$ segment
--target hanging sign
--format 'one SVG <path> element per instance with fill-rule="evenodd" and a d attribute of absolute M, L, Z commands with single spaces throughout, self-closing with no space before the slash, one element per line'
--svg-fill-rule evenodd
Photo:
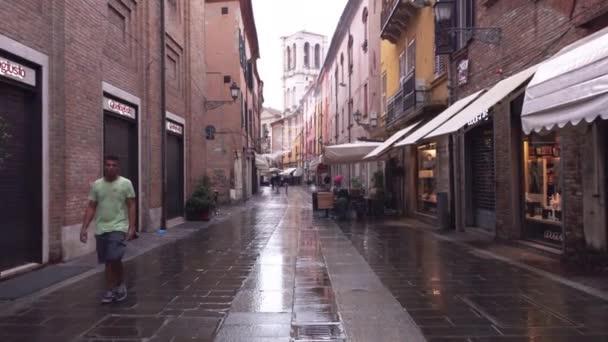
<path fill-rule="evenodd" d="M 132 119 L 136 119 L 136 110 L 135 108 L 125 104 L 112 99 L 106 98 L 104 96 L 103 104 L 103 108 L 123 116 L 128 117 Z"/>
<path fill-rule="evenodd" d="M 179 135 L 183 135 L 183 126 L 179 124 L 175 123 L 171 121 L 167 121 L 166 124 L 166 129 L 171 132 Z"/>
<path fill-rule="evenodd" d="M 458 85 L 463 86 L 461 85 L 466 85 L 468 82 L 468 75 L 469 61 L 470 60 L 466 59 L 462 60 L 458 63 L 457 68 Z"/>
<path fill-rule="evenodd" d="M 34 86 L 36 85 L 36 71 L 33 69 L 7 59 L 0 57 L 0 75 L 10 78 L 29 85 Z"/>

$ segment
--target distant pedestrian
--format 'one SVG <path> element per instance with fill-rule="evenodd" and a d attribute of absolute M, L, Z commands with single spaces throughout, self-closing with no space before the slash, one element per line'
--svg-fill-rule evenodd
<path fill-rule="evenodd" d="M 124 281 L 124 270 L 122 262 L 126 246 L 125 242 L 133 239 L 135 235 L 136 210 L 134 189 L 130 180 L 119 175 L 119 159 L 114 156 L 105 156 L 104 161 L 104 176 L 93 183 L 88 196 L 89 201 L 86 210 L 80 236 L 81 243 L 86 243 L 88 239 L 87 228 L 94 218 L 96 229 L 95 233 L 98 262 L 105 264 L 105 273 L 107 290 L 102 298 L 101 303 L 121 302 L 127 298 L 127 291 Z"/>
<path fill-rule="evenodd" d="M 287 177 L 286 176 L 283 180 L 283 184 L 285 187 L 285 194 L 288 195 L 289 181 Z"/>

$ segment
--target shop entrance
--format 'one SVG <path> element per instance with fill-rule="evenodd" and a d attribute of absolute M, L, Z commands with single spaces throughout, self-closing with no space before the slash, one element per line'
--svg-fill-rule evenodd
<path fill-rule="evenodd" d="M 120 175 L 130 180 L 134 188 L 136 195 L 136 199 L 139 203 L 138 181 L 139 177 L 138 168 L 138 150 L 137 113 L 135 108 L 129 106 L 108 98 L 104 98 L 104 138 L 104 147 L 103 151 L 104 155 L 113 155 L 119 157 L 120 171 Z M 139 231 L 139 225 L 136 226 Z"/>
<path fill-rule="evenodd" d="M 0 80 L 0 197 L 2 201 L 0 208 L 0 271 L 5 270 L 28 263 L 41 261 L 42 241 L 42 176 L 41 167 L 42 153 L 41 118 L 37 95 L 34 90 L 16 82 Z"/>
<path fill-rule="evenodd" d="M 183 216 L 184 206 L 184 183 L 183 179 L 184 171 L 183 132 L 183 125 L 171 121 L 167 121 L 167 209 L 167 217 L 170 219 Z"/>
<path fill-rule="evenodd" d="M 495 174 L 494 147 L 493 126 L 491 120 L 479 126 L 473 128 L 466 133 L 467 147 L 468 154 L 466 154 L 467 172 L 466 182 L 467 188 L 467 214 L 466 220 L 467 225 L 481 228 L 486 230 L 493 231 L 495 226 Z"/>

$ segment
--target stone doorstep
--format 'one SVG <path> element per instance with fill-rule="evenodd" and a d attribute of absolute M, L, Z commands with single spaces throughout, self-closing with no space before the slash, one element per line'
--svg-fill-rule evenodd
<path fill-rule="evenodd" d="M 189 227 L 184 229 L 182 234 L 171 234 L 171 230 L 168 230 L 166 234 L 161 236 L 156 233 L 140 232 L 138 239 L 134 240 L 133 245 L 129 248 L 124 261 L 128 261 L 145 253 L 151 250 L 162 246 L 185 238 L 201 229 L 220 223 L 228 219 L 235 213 L 250 208 L 246 203 L 238 205 L 231 205 L 223 207 L 220 215 L 207 222 L 200 222 L 197 228 L 187 226 L 193 226 L 194 222 L 187 221 L 174 227 L 174 229 L 180 229 L 180 227 Z M 30 304 L 40 297 L 48 294 L 88 277 L 103 271 L 103 266 L 97 264 L 96 253 L 93 252 L 57 265 L 76 266 L 89 266 L 89 268 L 84 270 L 80 274 L 69 277 L 46 288 L 42 289 L 18 299 L 10 301 L 0 301 L 0 316 L 9 315 L 13 312 Z M 39 267 L 32 268 L 28 268 L 25 273 L 20 273 L 10 277 L 18 279 L 19 275 L 30 274 L 43 270 L 46 265 L 35 264 Z"/>

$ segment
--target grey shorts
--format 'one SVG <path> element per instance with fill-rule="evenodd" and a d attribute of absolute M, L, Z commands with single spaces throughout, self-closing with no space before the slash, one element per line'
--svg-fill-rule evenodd
<path fill-rule="evenodd" d="M 99 235 L 95 235 L 96 241 L 96 245 L 98 261 L 100 263 L 104 263 L 122 260 L 125 252 L 126 246 L 126 233 L 119 231 L 113 231 L 115 232 L 110 232 Z"/>

